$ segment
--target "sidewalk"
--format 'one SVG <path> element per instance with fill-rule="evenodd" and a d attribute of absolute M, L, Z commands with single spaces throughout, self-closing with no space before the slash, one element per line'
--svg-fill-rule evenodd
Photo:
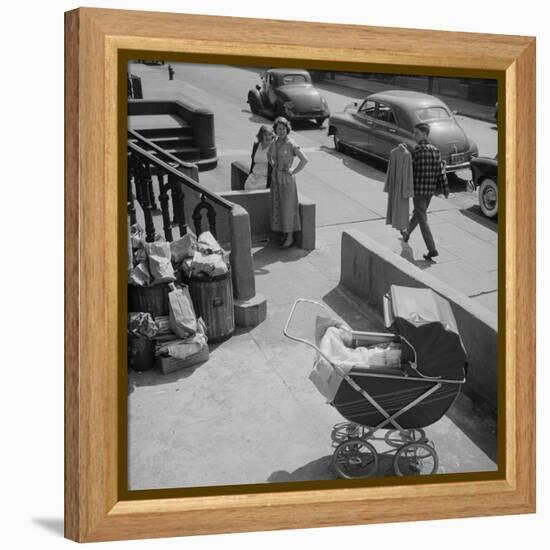
<path fill-rule="evenodd" d="M 366 303 L 339 286 L 340 229 L 325 229 L 323 238 L 317 249 L 308 253 L 295 248 L 284 250 L 270 246 L 255 246 L 254 251 L 257 290 L 268 299 L 268 315 L 266 321 L 250 330 L 239 329 L 227 342 L 211 346 L 210 360 L 202 365 L 164 376 L 155 370 L 140 373 L 129 371 L 129 483 L 131 489 L 147 489 L 337 479 L 330 465 L 334 446 L 334 429 L 346 420 L 329 404 L 308 379 L 315 353 L 308 347 L 285 338 L 282 331 L 295 298 L 306 297 L 321 302 L 356 330 L 385 331 L 382 320 Z M 496 469 L 496 428 L 494 419 L 464 395 L 460 395 L 448 414 L 426 429 L 427 435 L 435 444 L 440 460 L 439 473 L 492 471 Z M 381 456 L 378 476 L 394 476 L 391 457 Z M 300 335 L 312 337 L 314 316 L 299 321 Z M 380 453 L 389 448 L 384 442 L 374 441 L 375 446 Z"/>

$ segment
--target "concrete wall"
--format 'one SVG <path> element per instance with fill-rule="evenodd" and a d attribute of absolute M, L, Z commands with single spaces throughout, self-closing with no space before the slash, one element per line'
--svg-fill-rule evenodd
<path fill-rule="evenodd" d="M 494 314 L 461 293 L 456 291 L 362 233 L 357 231 L 351 231 L 342 233 L 341 272 L 341 283 L 382 312 L 382 298 L 392 284 L 414 287 L 429 288 L 446 298 L 450 303 L 468 356 L 469 366 L 466 390 L 481 398 L 496 410 L 497 404 L 497 362 L 498 344 L 497 324 Z"/>

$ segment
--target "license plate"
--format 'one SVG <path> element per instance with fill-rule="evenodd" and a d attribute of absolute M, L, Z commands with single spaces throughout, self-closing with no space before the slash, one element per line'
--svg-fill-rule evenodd
<path fill-rule="evenodd" d="M 455 154 L 451 154 L 450 160 L 450 164 L 453 165 L 459 164 L 464 162 L 465 160 L 465 154 L 463 153 L 459 153 Z"/>

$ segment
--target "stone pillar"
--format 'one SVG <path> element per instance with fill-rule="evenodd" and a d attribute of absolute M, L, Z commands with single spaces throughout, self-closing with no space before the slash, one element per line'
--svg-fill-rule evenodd
<path fill-rule="evenodd" d="M 251 235 L 249 215 L 243 207 L 235 205 L 230 214 L 231 253 L 230 258 L 233 285 L 235 322 L 237 326 L 255 326 L 265 320 L 267 313 L 267 307 L 266 298 L 255 292 L 255 281 L 251 242 Z"/>

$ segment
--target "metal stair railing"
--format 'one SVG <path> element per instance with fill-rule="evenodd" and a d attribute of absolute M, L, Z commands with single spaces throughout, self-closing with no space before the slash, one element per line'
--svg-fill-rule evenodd
<path fill-rule="evenodd" d="M 234 294 L 236 299 L 247 300 L 255 295 L 255 288 L 249 216 L 243 208 L 226 200 L 203 186 L 185 173 L 190 165 L 163 151 L 157 151 L 152 143 L 141 136 L 137 137 L 131 133 L 132 138 L 128 140 L 128 169 L 127 174 L 128 196 L 128 213 L 131 223 L 137 223 L 135 200 L 142 208 L 145 224 L 146 239 L 149 243 L 155 240 L 156 232 L 154 222 L 154 213 L 160 209 L 165 240 L 173 242 L 173 226 L 178 226 L 180 237 L 188 232 L 186 210 L 190 212 L 190 205 L 186 205 L 186 192 L 192 191 L 201 197 L 191 212 L 195 232 L 198 236 L 205 228 L 206 221 L 211 233 L 217 238 L 216 223 L 216 206 L 228 215 L 231 246 L 231 260 Z M 159 191 L 158 200 L 161 208 L 157 206 L 152 176 L 158 177 Z M 143 145 L 153 148 L 154 152 L 147 151 L 131 139 L 137 140 Z M 172 209 L 170 213 L 170 202 Z"/>

